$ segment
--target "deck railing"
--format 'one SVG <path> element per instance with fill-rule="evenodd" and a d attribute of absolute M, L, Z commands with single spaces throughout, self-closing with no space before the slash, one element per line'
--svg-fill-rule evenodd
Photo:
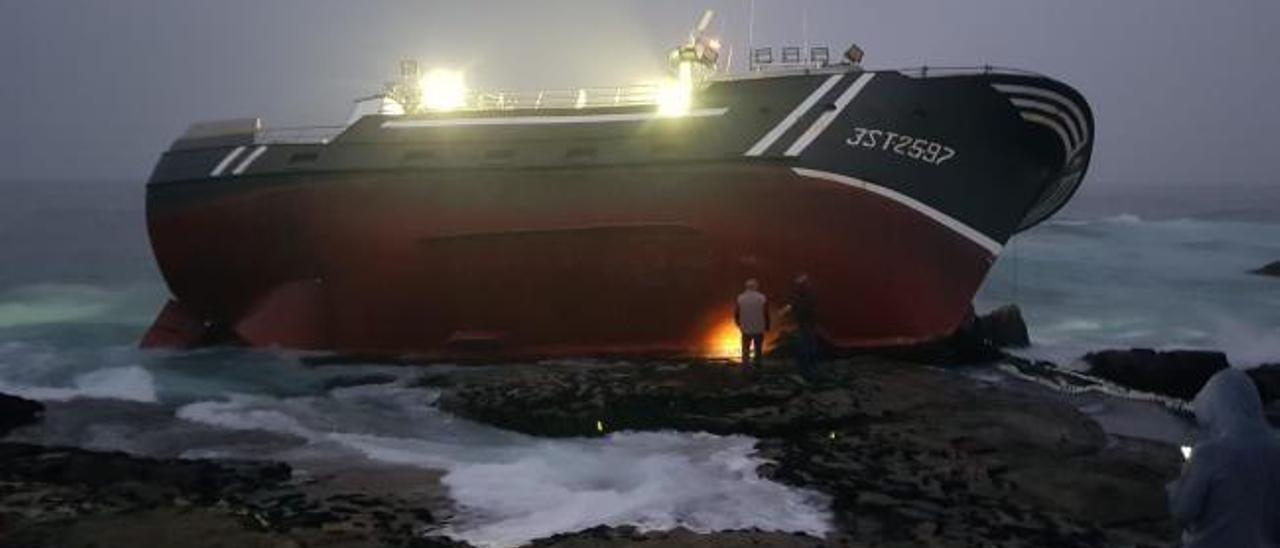
<path fill-rule="evenodd" d="M 986 75 L 997 74 L 1028 76 L 1043 76 L 1037 72 L 1013 68 L 988 65 L 981 66 L 925 66 L 897 69 L 901 73 L 909 76 L 921 78 L 982 74 Z"/>
<path fill-rule="evenodd" d="M 615 106 L 640 106 L 657 104 L 661 88 L 657 85 L 632 85 L 630 86 L 559 89 L 532 91 L 487 91 L 470 93 L 464 105 L 456 110 L 473 111 L 531 109 L 560 109 L 593 108 Z"/>
<path fill-rule="evenodd" d="M 292 127 L 263 129 L 256 132 L 255 137 L 255 143 L 260 144 L 325 144 L 346 130 L 348 126 L 311 126 L 307 127 Z"/>
<path fill-rule="evenodd" d="M 463 105 L 449 111 L 460 112 L 517 110 L 568 109 L 657 105 L 663 91 L 661 86 L 654 84 L 642 84 L 629 86 L 558 89 L 531 91 L 474 91 L 467 94 Z M 262 144 L 326 144 L 350 126 L 312 126 L 304 127 L 264 129 L 257 132 L 255 142 Z M 926 66 L 896 69 L 899 73 L 918 78 L 942 77 L 975 74 L 1000 74 L 1040 76 L 1037 72 L 998 66 L 985 65 L 981 66 Z M 773 71 L 797 71 L 796 65 L 778 64 L 771 66 L 757 68 L 756 73 Z M 841 65 L 825 65 L 826 69 L 837 70 Z"/>

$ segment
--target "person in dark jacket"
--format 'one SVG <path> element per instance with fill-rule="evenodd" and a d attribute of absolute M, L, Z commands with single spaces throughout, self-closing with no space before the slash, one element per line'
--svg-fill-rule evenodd
<path fill-rule="evenodd" d="M 1266 422 L 1257 387 L 1250 377 L 1238 369 L 1228 368 L 1214 375 L 1191 402 L 1199 427 L 1199 439 L 1188 455 L 1181 476 L 1167 486 L 1169 507 L 1174 521 L 1183 529 L 1182 548 L 1280 548 L 1280 443 Z"/>
<path fill-rule="evenodd" d="M 795 326 L 795 357 L 797 369 L 806 380 L 812 380 L 815 373 L 815 363 L 817 355 L 817 323 L 816 304 L 809 278 L 806 274 L 801 274 L 796 277 L 789 303 L 784 309 L 784 313 L 790 317 Z"/>

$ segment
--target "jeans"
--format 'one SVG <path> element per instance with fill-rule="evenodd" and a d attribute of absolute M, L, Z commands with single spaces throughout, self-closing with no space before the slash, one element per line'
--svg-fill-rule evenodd
<path fill-rule="evenodd" d="M 741 350 L 742 364 L 745 365 L 752 363 L 757 366 L 761 364 L 763 349 L 764 334 L 749 334 L 743 333 L 741 337 Z M 754 360 L 751 351 L 753 344 L 755 349 Z"/>

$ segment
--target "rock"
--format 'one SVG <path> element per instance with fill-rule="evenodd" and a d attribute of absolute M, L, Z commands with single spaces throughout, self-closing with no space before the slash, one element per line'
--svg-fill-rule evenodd
<path fill-rule="evenodd" d="M 758 454 L 769 463 L 756 470 L 762 477 L 820 492 L 829 497 L 838 533 L 855 540 L 855 545 L 900 546 L 920 545 L 1079 546 L 1118 546 L 1112 530 L 1146 539 L 1159 535 L 1112 517 L 1112 513 L 1165 526 L 1162 482 L 1165 465 L 1146 467 L 1154 459 L 1109 451 L 1108 437 L 1097 423 L 1071 405 L 1042 395 L 998 388 L 937 368 L 867 356 L 819 363 L 815 382 L 795 381 L 791 368 L 768 363 L 763 370 L 747 371 L 732 365 L 694 362 L 680 368 L 662 364 L 625 364 L 588 368 L 543 364 L 470 379 L 443 391 L 439 406 L 469 418 L 528 433 L 561 436 L 597 435 L 595 421 L 600 420 L 608 431 L 627 429 L 670 429 L 756 436 Z M 611 529 L 554 537 L 534 546 L 599 546 L 621 541 Z M 1161 454 L 1176 460 L 1176 448 L 1164 447 Z M 661 546 L 664 537 L 648 537 L 647 545 Z"/>
<path fill-rule="evenodd" d="M 1029 332 L 1018 305 L 1005 305 L 977 318 L 976 322 L 978 330 L 986 340 L 996 347 L 1024 348 L 1030 345 Z"/>
<path fill-rule="evenodd" d="M 1274 277 L 1280 277 L 1280 261 L 1276 261 L 1249 272 L 1253 274 Z"/>
<path fill-rule="evenodd" d="M 1247 372 L 1257 385 L 1264 405 L 1280 400 L 1280 364 L 1265 364 L 1249 370 Z"/>
<path fill-rule="evenodd" d="M 1159 351 L 1148 349 L 1110 350 L 1087 354 L 1083 359 L 1090 367 L 1089 374 L 1108 380 L 1133 389 L 1160 394 L 1189 401 L 1193 398 L 1213 374 L 1229 366 L 1225 354 L 1220 352 L 1187 350 Z"/>
<path fill-rule="evenodd" d="M 938 340 L 905 346 L 877 349 L 875 353 L 887 358 L 939 365 L 958 365 L 996 362 L 1007 357 L 1001 348 L 1022 348 L 1030 345 L 1029 332 L 1017 305 L 1007 305 L 998 308 L 983 316 L 970 315 L 951 335 Z"/>
<path fill-rule="evenodd" d="M 1055 462 L 1045 461 L 1010 472 L 1009 481 L 1044 505 L 1058 508 L 1068 515 L 1077 516 L 1102 525 L 1133 523 L 1150 523 L 1159 524 L 1167 518 L 1166 497 L 1162 486 L 1178 473 L 1182 460 L 1174 446 L 1116 436 L 1107 448 L 1096 454 Z M 1162 525 L 1156 525 L 1156 532 L 1160 532 Z"/>
<path fill-rule="evenodd" d="M 1265 408 L 1264 412 L 1268 421 L 1272 427 L 1280 428 L 1280 403 L 1274 403 L 1274 402 Z"/>
<path fill-rule="evenodd" d="M 44 405 L 38 402 L 18 397 L 0 393 L 0 437 L 4 437 L 13 429 L 37 422 L 44 413 Z"/>
<path fill-rule="evenodd" d="M 0 442 L 0 546 L 135 546 L 144 544 L 204 548 L 223 546 L 269 547 L 308 546 L 359 547 L 385 546 L 460 547 L 468 545 L 446 539 L 421 537 L 422 529 L 437 525 L 434 514 L 420 505 L 424 499 L 408 498 L 397 490 L 387 491 L 352 476 L 340 481 L 331 475 L 309 482 L 295 481 L 288 465 L 266 462 L 142 458 L 122 453 Z M 354 499 L 366 504 L 336 507 L 324 501 Z"/>

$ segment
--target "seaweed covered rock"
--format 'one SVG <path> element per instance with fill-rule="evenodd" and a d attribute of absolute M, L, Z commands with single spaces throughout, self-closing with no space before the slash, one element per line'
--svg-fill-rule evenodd
<path fill-rule="evenodd" d="M 1128 350 L 1108 350 L 1086 354 L 1083 359 L 1089 366 L 1089 374 L 1105 379 L 1130 388 L 1191 401 L 1212 375 L 1230 366 L 1223 352 L 1189 350 L 1158 351 L 1150 349 L 1132 349 Z"/>

